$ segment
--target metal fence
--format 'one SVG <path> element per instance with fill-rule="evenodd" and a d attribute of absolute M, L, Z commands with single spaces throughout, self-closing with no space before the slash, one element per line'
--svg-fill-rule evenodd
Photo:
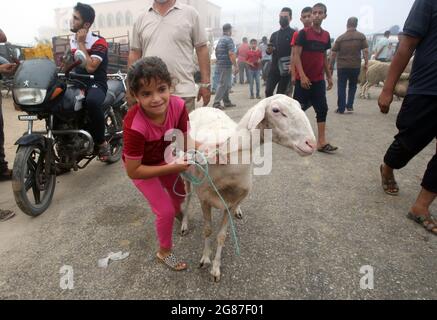
<path fill-rule="evenodd" d="M 106 38 L 108 45 L 108 73 L 115 73 L 119 71 L 125 73 L 127 72 L 128 58 L 130 47 L 129 38 L 129 35 L 110 38 Z M 66 35 L 52 38 L 54 59 L 57 66 L 61 66 L 65 55 L 70 49 L 70 35 Z M 98 31 L 94 33 L 99 34 Z"/>

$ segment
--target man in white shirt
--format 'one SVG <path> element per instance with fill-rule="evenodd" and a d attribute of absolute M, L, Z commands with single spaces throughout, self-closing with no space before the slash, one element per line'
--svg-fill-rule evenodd
<path fill-rule="evenodd" d="M 210 59 L 208 47 L 208 41 L 205 30 L 201 24 L 199 14 L 193 7 L 184 4 L 177 0 L 155 0 L 137 20 L 134 25 L 132 34 L 131 49 L 129 57 L 129 67 L 142 57 L 153 56 L 158 56 L 165 62 L 171 74 L 177 81 L 174 94 L 185 100 L 188 111 L 194 111 L 196 96 L 199 102 L 202 97 L 205 107 L 209 104 L 211 96 L 210 85 Z M 200 89 L 197 95 L 194 77 L 195 68 L 193 60 L 193 53 L 195 49 L 198 57 L 201 78 Z"/>
<path fill-rule="evenodd" d="M 383 38 L 379 41 L 377 46 L 376 51 L 375 59 L 381 62 L 386 62 L 390 61 L 390 52 L 391 52 L 390 48 L 391 44 L 389 39 L 391 35 L 391 31 L 386 31 L 384 34 L 384 38 Z"/>

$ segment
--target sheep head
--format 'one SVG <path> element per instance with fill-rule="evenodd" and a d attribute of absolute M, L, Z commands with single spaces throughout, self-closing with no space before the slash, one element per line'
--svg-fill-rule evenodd
<path fill-rule="evenodd" d="M 250 131 L 257 129 L 263 130 L 268 129 L 272 129 L 272 138 L 273 142 L 288 148 L 292 149 L 302 156 L 308 156 L 313 154 L 316 148 L 316 139 L 309 120 L 297 101 L 285 95 L 277 95 L 263 100 L 251 109 L 243 118 L 239 125 L 239 129 L 244 129 Z"/>

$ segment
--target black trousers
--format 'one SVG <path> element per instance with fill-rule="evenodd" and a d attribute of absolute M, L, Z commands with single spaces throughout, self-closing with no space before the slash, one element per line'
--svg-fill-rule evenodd
<path fill-rule="evenodd" d="M 107 89 L 99 85 L 95 84 L 89 87 L 87 91 L 86 98 L 86 106 L 89 116 L 91 120 L 91 125 L 90 132 L 96 145 L 102 145 L 105 141 L 105 123 L 104 114 L 103 110 L 102 105 L 106 97 Z"/>
<path fill-rule="evenodd" d="M 8 164 L 5 160 L 5 155 L 4 144 L 5 140 L 4 131 L 4 124 L 2 112 L 2 104 L 1 91 L 0 93 L 0 172 L 4 172 L 7 168 Z"/>
<path fill-rule="evenodd" d="M 285 77 L 281 77 L 279 70 L 277 66 L 276 67 L 272 65 L 272 67 L 268 76 L 268 77 L 266 85 L 266 97 L 270 97 L 274 95 L 274 92 L 277 85 L 277 90 L 276 94 L 286 94 L 289 89 L 289 85 L 291 81 L 291 76 L 289 75 Z"/>
<path fill-rule="evenodd" d="M 413 95 L 408 95 L 404 101 L 397 120 L 397 126 L 399 133 L 395 138 L 395 140 L 386 153 L 384 160 L 387 165 L 394 169 L 401 169 L 407 165 L 412 159 L 437 138 L 437 96 Z M 430 192 L 437 193 L 437 151 L 429 163 L 422 182 L 422 187 Z"/>
<path fill-rule="evenodd" d="M 324 80 L 316 82 L 313 82 L 309 90 L 305 89 L 301 86 L 301 81 L 297 79 L 294 94 L 294 99 L 298 101 L 301 105 L 304 111 L 308 110 L 312 105 L 316 113 L 317 123 L 325 123 L 327 119 L 328 111 L 328 105 L 326 95 L 326 83 Z"/>

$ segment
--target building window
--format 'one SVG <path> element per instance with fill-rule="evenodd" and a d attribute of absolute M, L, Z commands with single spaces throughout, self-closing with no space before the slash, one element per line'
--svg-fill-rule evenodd
<path fill-rule="evenodd" d="M 107 24 L 108 28 L 110 28 L 114 26 L 114 18 L 113 14 L 108 14 L 107 17 Z"/>
<path fill-rule="evenodd" d="M 212 17 L 209 15 L 208 14 L 207 25 L 210 29 L 212 26 Z"/>
<path fill-rule="evenodd" d="M 116 23 L 117 27 L 119 27 L 123 26 L 123 16 L 121 12 L 118 12 L 116 16 Z"/>
<path fill-rule="evenodd" d="M 98 27 L 101 28 L 105 28 L 105 17 L 101 14 L 100 16 L 99 14 L 98 21 Z"/>
<path fill-rule="evenodd" d="M 216 16 L 215 19 L 215 28 L 220 28 L 220 18 Z"/>
<path fill-rule="evenodd" d="M 125 17 L 126 22 L 126 26 L 130 26 L 133 25 L 133 17 L 131 12 L 129 11 L 127 11 Z"/>

